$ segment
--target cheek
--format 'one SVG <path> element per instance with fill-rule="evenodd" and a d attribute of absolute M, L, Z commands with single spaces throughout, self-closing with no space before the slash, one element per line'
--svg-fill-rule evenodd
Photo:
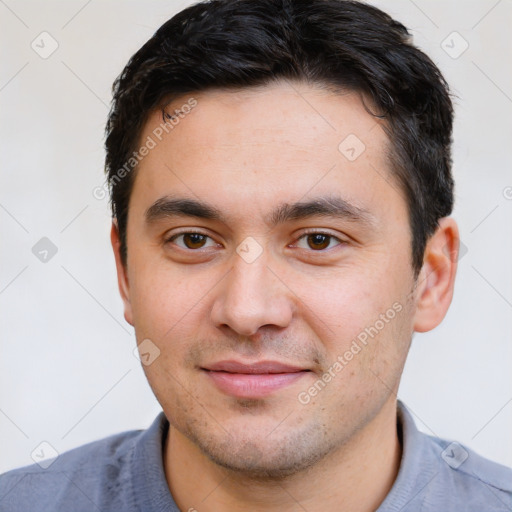
<path fill-rule="evenodd" d="M 406 352 L 411 330 L 410 315 L 406 300 L 409 289 L 406 282 L 384 265 L 367 265 L 356 268 L 345 268 L 324 277 L 314 276 L 296 276 L 296 293 L 299 298 L 299 315 L 318 340 L 319 348 L 324 354 L 326 363 L 331 364 L 341 357 L 349 363 L 343 372 L 346 378 L 349 374 L 356 373 L 355 379 L 373 377 L 372 370 L 397 368 Z"/>
<path fill-rule="evenodd" d="M 138 340 L 145 338 L 154 339 L 156 344 L 178 343 L 190 329 L 199 328 L 205 321 L 205 307 L 208 301 L 208 296 L 217 281 L 215 272 L 207 272 L 192 274 L 169 264 L 156 264 L 139 266 L 130 285 L 131 300 Z M 198 318 L 202 318 L 202 322 L 198 322 Z"/>
<path fill-rule="evenodd" d="M 181 275 L 169 266 L 164 269 L 154 265 L 142 271 L 137 268 L 137 276 L 132 284 L 133 304 L 135 332 L 138 344 L 149 338 L 156 347 L 158 356 L 150 365 L 142 365 L 150 386 L 161 404 L 169 410 L 179 407 L 178 398 L 185 388 L 189 392 L 194 392 L 193 383 L 187 379 L 186 371 L 190 370 L 183 365 L 187 353 L 194 341 L 202 337 L 205 324 L 205 291 L 210 289 L 212 285 L 205 279 Z"/>
<path fill-rule="evenodd" d="M 317 326 L 321 333 L 319 337 L 329 339 L 336 337 L 340 342 L 349 340 L 354 336 L 370 322 L 376 320 L 379 314 L 391 306 L 390 298 L 392 294 L 381 278 L 379 287 L 375 286 L 376 278 L 365 269 L 346 268 L 335 271 L 330 270 L 328 275 L 296 276 L 294 290 L 300 299 L 301 315 L 308 320 L 308 324 Z"/>

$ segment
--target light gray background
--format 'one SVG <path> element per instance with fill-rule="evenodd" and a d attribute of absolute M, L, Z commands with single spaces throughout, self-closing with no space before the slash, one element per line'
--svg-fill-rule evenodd
<path fill-rule="evenodd" d="M 191 2 L 20 1 L 0 0 L 1 67 L 0 72 L 0 130 L 2 186 L 0 190 L 1 251 L 0 280 L 1 344 L 0 379 L 0 471 L 32 462 L 31 453 L 44 440 L 60 452 L 107 435 L 132 428 L 145 428 L 160 409 L 132 352 L 136 344 L 132 328 L 124 321 L 109 238 L 110 219 L 107 201 L 93 198 L 93 188 L 103 185 L 103 133 L 113 80 L 131 56 L 163 22 Z M 451 1 L 404 0 L 374 2 L 411 28 L 416 42 L 439 65 L 457 96 L 454 154 L 454 172 L 457 184 L 455 213 L 467 252 L 461 259 L 453 304 L 443 324 L 432 332 L 415 336 L 399 395 L 412 409 L 421 430 L 465 443 L 487 457 L 512 466 L 512 285 L 512 175 L 511 171 L 512 61 L 510 30 L 512 7 L 511 0 Z M 47 237 L 59 248 L 57 254 L 43 264 L 31 251 L 40 238 Z M 31 47 L 32 40 L 47 52 L 52 44 L 45 31 L 58 42 L 58 49 L 44 60 Z M 458 57 L 467 40 L 468 49 Z"/>

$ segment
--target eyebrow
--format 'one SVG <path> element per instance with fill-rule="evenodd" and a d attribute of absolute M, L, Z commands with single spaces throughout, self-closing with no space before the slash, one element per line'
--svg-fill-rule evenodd
<path fill-rule="evenodd" d="M 368 210 L 357 206 L 338 196 L 316 197 L 307 201 L 279 204 L 266 219 L 266 223 L 272 227 L 289 221 L 306 219 L 314 216 L 332 217 L 359 223 L 368 227 L 374 227 L 376 218 Z M 220 210 L 206 203 L 194 199 L 165 196 L 155 201 L 145 212 L 145 222 L 149 225 L 164 219 L 175 217 L 192 217 L 226 223 L 226 220 Z"/>
<path fill-rule="evenodd" d="M 308 201 L 279 205 L 269 218 L 269 224 L 273 226 L 282 223 L 292 220 L 300 220 L 315 216 L 328 217 L 332 217 L 359 223 L 366 225 L 370 227 L 374 225 L 376 220 L 374 216 L 366 209 L 359 207 L 340 197 L 336 196 L 328 196 L 326 197 L 319 197 Z"/>
<path fill-rule="evenodd" d="M 169 196 L 165 196 L 155 201 L 145 212 L 145 220 L 147 224 L 151 224 L 163 219 L 178 216 L 187 216 L 212 220 L 222 220 L 222 215 L 219 210 L 205 203 L 193 199 L 179 198 L 173 198 Z"/>

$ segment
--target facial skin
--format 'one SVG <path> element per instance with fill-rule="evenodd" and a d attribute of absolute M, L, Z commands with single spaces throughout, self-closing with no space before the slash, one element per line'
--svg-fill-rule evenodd
<path fill-rule="evenodd" d="M 396 430 L 396 393 L 413 332 L 431 330 L 442 320 L 451 301 L 458 248 L 458 231 L 454 220 L 445 218 L 427 246 L 424 266 L 416 281 L 411 264 L 411 236 L 406 201 L 394 181 L 385 156 L 389 142 L 381 122 L 366 112 L 357 93 L 336 94 L 306 84 L 282 82 L 238 92 L 217 90 L 194 94 L 198 104 L 139 164 L 130 201 L 127 234 L 127 267 L 120 262 L 118 231 L 113 223 L 112 238 L 126 320 L 134 326 L 138 344 L 147 338 L 160 349 L 160 356 L 143 370 L 171 425 L 163 459 L 169 486 L 181 510 L 301 510 L 341 510 L 376 510 L 396 478 L 401 452 Z M 226 359 L 241 362 L 275 361 L 306 370 L 289 384 L 260 397 L 240 396 L 218 389 L 206 368 Z M 157 215 L 148 223 L 145 213 L 159 198 L 194 200 L 217 211 L 218 219 L 189 215 Z M 342 198 L 354 210 L 351 216 L 319 215 L 286 216 L 285 206 L 323 199 Z M 348 351 L 359 334 L 377 322 L 395 304 L 401 309 L 337 372 L 333 364 Z M 351 162 L 337 147 L 352 133 L 366 145 L 361 155 Z M 336 375 L 304 405 L 297 396 L 307 391 L 330 369 Z M 139 140 L 144 141 L 162 121 L 161 112 L 152 113 Z M 262 254 L 248 263 L 236 249 L 249 247 L 250 255 Z M 188 95 L 167 106 L 168 112 L 184 104 Z M 207 237 L 187 236 L 183 233 L 199 233 Z"/>

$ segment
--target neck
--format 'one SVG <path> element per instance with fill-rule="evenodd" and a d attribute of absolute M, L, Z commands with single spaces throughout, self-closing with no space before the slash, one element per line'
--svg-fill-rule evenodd
<path fill-rule="evenodd" d="M 250 510 L 256 512 L 285 512 L 296 510 L 299 504 L 309 512 L 323 511 L 368 512 L 376 510 L 390 490 L 398 472 L 401 455 L 401 449 L 396 426 L 396 401 L 394 397 L 385 404 L 376 417 L 346 443 L 306 471 L 275 481 L 256 479 L 233 472 L 214 463 L 200 451 L 196 445 L 171 426 L 165 443 L 164 465 L 169 488 L 180 510 L 206 512 L 234 512 Z"/>

